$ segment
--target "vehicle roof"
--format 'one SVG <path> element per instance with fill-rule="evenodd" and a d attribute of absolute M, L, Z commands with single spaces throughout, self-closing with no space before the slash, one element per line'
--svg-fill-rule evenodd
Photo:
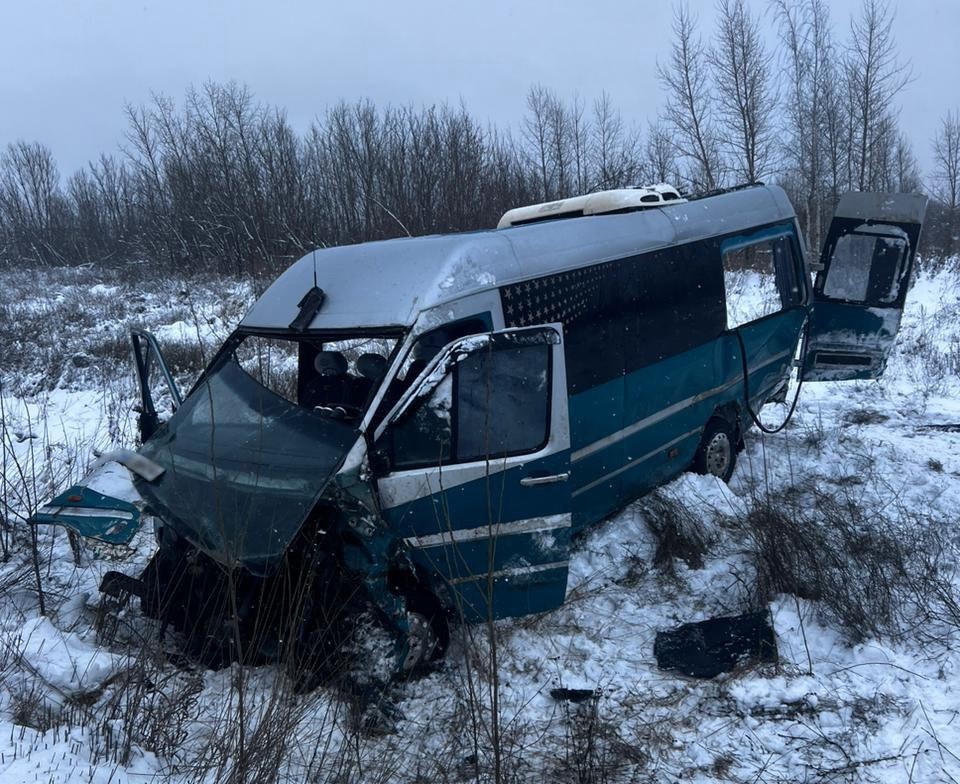
<path fill-rule="evenodd" d="M 654 250 L 673 244 L 716 236 L 793 218 L 795 213 L 783 190 L 776 186 L 756 186 L 680 203 L 624 214 L 588 216 L 478 232 L 385 240 L 313 251 L 291 265 L 257 300 L 240 324 L 247 329 L 286 329 L 298 314 L 299 303 L 315 282 L 325 293 L 325 300 L 308 328 L 315 330 L 411 326 L 421 311 L 465 295 L 517 281 Z"/>

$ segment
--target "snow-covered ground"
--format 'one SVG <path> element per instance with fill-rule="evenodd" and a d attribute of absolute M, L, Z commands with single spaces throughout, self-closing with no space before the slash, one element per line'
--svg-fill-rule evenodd
<path fill-rule="evenodd" d="M 730 486 L 690 473 L 587 534 L 574 548 L 566 605 L 546 615 L 457 630 L 447 660 L 436 673 L 390 690 L 375 726 L 360 726 L 355 698 L 328 687 L 300 696 L 277 667 L 195 671 L 166 661 L 150 642 L 158 631 L 132 607 L 98 620 L 98 579 L 109 568 L 136 574 L 151 553 L 150 531 L 145 529 L 128 549 L 84 544 L 75 552 L 63 531 L 39 530 L 36 570 L 29 561 L 30 533 L 15 517 L 2 534 L 10 558 L 0 566 L 0 782 L 107 782 L 175 780 L 450 781 L 496 780 L 509 781 L 960 781 L 960 606 L 960 582 L 952 572 L 960 546 L 960 279 L 954 271 L 920 276 L 912 290 L 894 356 L 881 382 L 804 384 L 795 418 L 779 435 L 751 432 Z M 241 285 L 156 283 L 129 305 L 132 286 L 51 275 L 32 296 L 8 294 L 27 285 L 22 279 L 6 287 L 4 331 L 29 322 L 39 333 L 19 335 L 20 350 L 57 364 L 52 376 L 14 351 L 9 333 L 2 342 L 3 504 L 16 510 L 36 503 L 83 474 L 95 451 L 131 443 L 133 391 L 120 343 L 128 322 L 138 320 L 169 341 L 180 342 L 184 378 L 199 367 L 186 345 L 203 338 L 208 351 L 227 331 L 251 293 Z M 774 593 L 770 601 L 781 661 L 749 668 L 706 682 L 658 671 L 653 654 L 655 632 L 686 622 L 764 606 L 768 597 L 756 578 L 764 512 L 774 508 L 788 522 L 833 534 L 829 524 L 840 513 L 850 526 L 838 540 L 856 565 L 829 585 L 832 595 Z M 686 534 L 707 543 L 700 569 L 676 559 L 654 564 L 663 512 L 673 510 Z M 583 703 L 557 701 L 549 693 L 557 687 L 594 691 Z M 888 562 L 874 562 L 879 542 L 903 542 Z M 777 425 L 787 408 L 771 404 L 761 416 Z M 858 620 L 849 608 L 875 610 L 878 615 Z M 43 588 L 46 616 L 39 613 L 37 580 Z"/>

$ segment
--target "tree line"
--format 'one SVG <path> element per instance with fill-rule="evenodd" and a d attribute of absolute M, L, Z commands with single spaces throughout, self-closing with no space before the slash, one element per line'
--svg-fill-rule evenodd
<path fill-rule="evenodd" d="M 948 110 L 932 140 L 933 168 L 922 180 L 913 146 L 900 127 L 896 100 L 913 76 L 897 50 L 893 14 L 884 0 L 866 0 L 839 35 L 825 0 L 768 0 L 757 10 L 745 0 L 718 0 L 715 30 L 705 36 L 687 5 L 675 7 L 671 52 L 657 67 L 664 106 L 658 119 L 643 129 L 627 122 L 606 92 L 589 101 L 534 84 L 527 94 L 525 113 L 512 128 L 481 123 L 464 105 L 378 107 L 367 101 L 343 102 L 324 110 L 304 133 L 294 131 L 281 108 L 261 104 L 243 85 L 210 83 L 188 92 L 182 105 L 158 95 L 147 105 L 126 107 L 125 143 L 63 180 L 50 150 L 38 142 L 14 141 L 0 157 L 0 261 L 11 263 L 162 262 L 177 268 L 226 268 L 241 272 L 297 257 L 312 248 L 398 236 L 492 227 L 508 207 L 632 184 L 670 182 L 691 195 L 745 182 L 778 182 L 788 191 L 814 249 L 841 193 L 850 190 L 910 191 L 922 189 L 934 196 L 925 244 L 934 254 L 955 252 L 960 194 L 960 114 Z"/>

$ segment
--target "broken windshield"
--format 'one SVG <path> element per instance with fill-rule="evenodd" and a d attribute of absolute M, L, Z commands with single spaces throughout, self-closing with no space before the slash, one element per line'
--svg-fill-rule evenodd
<path fill-rule="evenodd" d="M 178 532 L 225 563 L 241 562 L 253 571 L 268 571 L 287 547 L 358 435 L 354 425 L 385 369 L 386 358 L 371 359 L 372 351 L 354 351 L 351 357 L 320 342 L 270 341 L 271 352 L 260 350 L 247 338 L 224 354 L 155 437 L 146 442 L 140 452 L 167 469 L 155 482 L 138 481 L 138 486 L 152 508 Z"/>

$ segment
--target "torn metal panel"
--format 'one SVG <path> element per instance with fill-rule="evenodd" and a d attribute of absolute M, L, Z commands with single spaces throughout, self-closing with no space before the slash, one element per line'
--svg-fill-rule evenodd
<path fill-rule="evenodd" d="M 134 504 L 93 491 L 86 487 L 74 486 L 39 508 L 29 521 L 33 524 L 44 524 L 61 525 L 83 536 L 112 544 L 125 544 L 132 540 L 140 526 L 140 511 Z"/>

